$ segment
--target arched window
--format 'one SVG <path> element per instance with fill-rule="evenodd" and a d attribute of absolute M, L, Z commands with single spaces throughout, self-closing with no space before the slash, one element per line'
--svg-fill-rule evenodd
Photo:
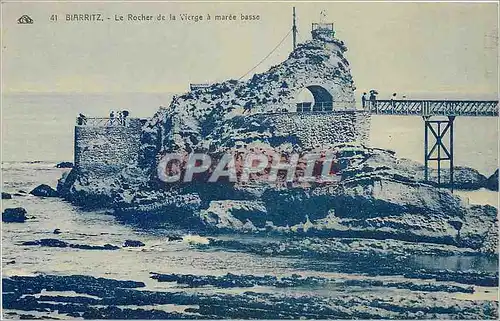
<path fill-rule="evenodd" d="M 296 101 L 297 112 L 325 111 L 332 111 L 333 107 L 333 97 L 326 89 L 321 86 L 317 85 L 310 85 L 303 89 L 297 96 Z"/>

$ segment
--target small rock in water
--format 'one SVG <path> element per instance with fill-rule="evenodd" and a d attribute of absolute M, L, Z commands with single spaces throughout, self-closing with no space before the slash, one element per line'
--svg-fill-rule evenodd
<path fill-rule="evenodd" d="M 183 237 L 181 236 L 175 235 L 171 235 L 166 237 L 167 239 L 167 241 L 182 241 L 183 239 Z"/>
<path fill-rule="evenodd" d="M 124 247 L 141 247 L 146 245 L 143 242 L 135 240 L 126 240 L 124 244 Z"/>
<path fill-rule="evenodd" d="M 8 223 L 14 223 L 12 222 L 19 223 L 24 223 L 27 218 L 26 216 L 27 212 L 24 208 L 20 207 L 16 207 L 18 208 L 6 208 L 2 214 L 2 221 Z"/>
<path fill-rule="evenodd" d="M 4 192 L 2 192 L 2 199 L 10 199 L 12 198 L 11 194 Z"/>
<path fill-rule="evenodd" d="M 116 250 L 120 247 L 109 244 L 106 244 L 102 246 L 98 245 L 78 244 L 72 244 L 61 240 L 55 239 L 49 238 L 51 239 L 43 239 L 31 241 L 26 241 L 20 244 L 26 246 L 31 246 L 54 247 L 65 248 L 67 247 L 76 249 L 89 250 Z"/>
<path fill-rule="evenodd" d="M 29 246 L 36 246 L 36 245 L 48 247 L 68 247 L 68 243 L 65 242 L 60 240 L 54 239 L 40 239 L 42 240 L 29 241 L 23 242 L 22 245 Z"/>
<path fill-rule="evenodd" d="M 118 250 L 119 248 L 120 247 L 110 244 L 106 244 L 102 246 L 97 245 L 79 244 L 69 244 L 68 243 L 69 247 L 78 249 L 89 250 Z"/>
<path fill-rule="evenodd" d="M 41 184 L 29 193 L 35 196 L 46 197 L 58 197 L 58 193 L 53 188 L 48 185 L 44 184 Z"/>
<path fill-rule="evenodd" d="M 60 229 L 56 228 L 53 232 L 53 234 L 61 234 L 62 233 Z"/>
<path fill-rule="evenodd" d="M 56 168 L 73 168 L 73 163 L 69 162 L 61 162 L 56 165 Z"/>

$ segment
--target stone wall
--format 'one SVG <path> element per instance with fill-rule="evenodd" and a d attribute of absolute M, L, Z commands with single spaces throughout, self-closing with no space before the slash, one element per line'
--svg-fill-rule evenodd
<path fill-rule="evenodd" d="M 129 119 L 126 126 L 117 125 L 109 126 L 92 126 L 88 125 L 80 126 L 75 126 L 74 157 L 74 162 L 75 166 L 81 173 L 85 173 L 89 176 L 99 177 L 115 175 L 125 167 L 137 163 L 140 147 L 140 143 L 142 123 L 140 119 Z"/>
<path fill-rule="evenodd" d="M 282 136 L 296 136 L 302 145 L 309 148 L 335 143 L 358 143 L 366 145 L 369 143 L 370 119 L 370 115 L 368 112 L 359 110 L 349 110 L 345 111 L 321 112 L 295 113 L 281 113 L 261 115 L 257 114 L 252 117 L 271 119 L 277 130 L 275 134 Z"/>
<path fill-rule="evenodd" d="M 115 175 L 127 166 L 137 164 L 141 146 L 142 122 L 138 119 L 130 119 L 128 126 L 75 126 L 75 167 L 82 173 L 86 173 L 86 177 L 107 177 Z M 364 111 L 356 110 L 343 111 L 296 113 L 255 114 L 249 117 L 264 120 L 270 120 L 275 127 L 275 135 L 283 137 L 292 136 L 297 137 L 303 147 L 310 148 L 336 143 L 353 143 L 368 144 L 370 125 L 370 114 Z"/>
<path fill-rule="evenodd" d="M 358 142 L 366 146 L 370 145 L 370 141 L 371 119 L 371 115 L 369 112 L 365 111 L 357 111 L 355 112 L 356 122 L 356 127 L 358 131 Z"/>

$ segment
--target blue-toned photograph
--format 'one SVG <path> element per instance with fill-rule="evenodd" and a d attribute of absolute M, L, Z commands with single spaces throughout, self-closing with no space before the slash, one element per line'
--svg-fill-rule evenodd
<path fill-rule="evenodd" d="M 40 2 L 2 1 L 1 136 L 2 191 L 1 214 L 2 319 L 274 319 L 422 319 L 497 320 L 499 316 L 499 176 L 499 97 L 498 2 L 222 2 L 72 1 Z"/>

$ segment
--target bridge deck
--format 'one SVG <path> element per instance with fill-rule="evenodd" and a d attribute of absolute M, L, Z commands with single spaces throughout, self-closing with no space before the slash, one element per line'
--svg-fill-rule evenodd
<path fill-rule="evenodd" d="M 499 116 L 498 105 L 498 101 L 483 101 L 461 100 L 378 100 L 374 102 L 366 101 L 366 107 L 372 114 L 381 115 L 407 115 L 430 116 Z"/>

